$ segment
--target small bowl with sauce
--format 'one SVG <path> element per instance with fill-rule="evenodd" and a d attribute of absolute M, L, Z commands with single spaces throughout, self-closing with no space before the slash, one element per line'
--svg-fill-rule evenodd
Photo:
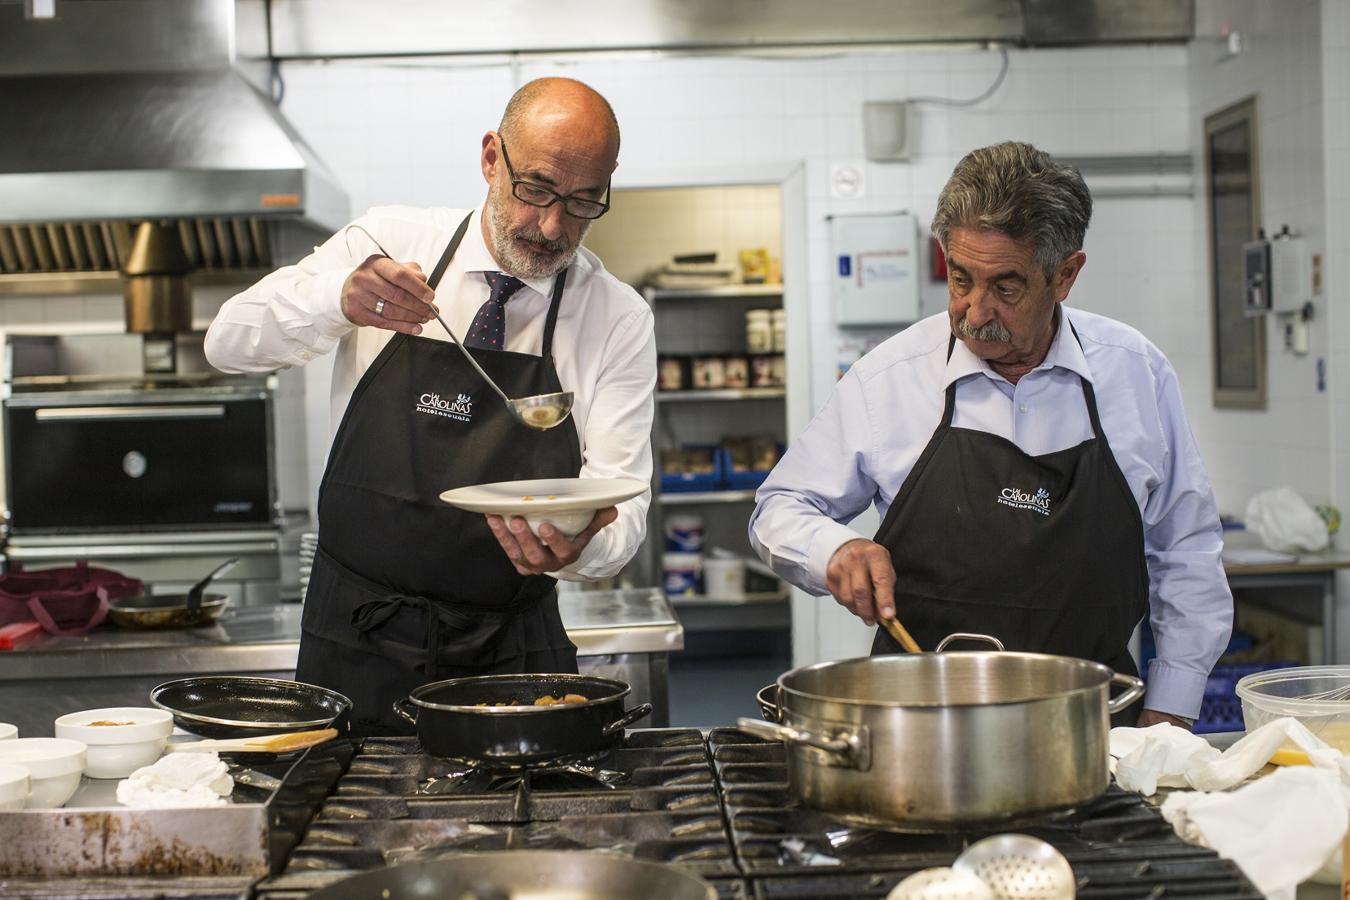
<path fill-rule="evenodd" d="M 92 778 L 125 778 L 137 769 L 153 764 L 162 755 L 173 728 L 172 712 L 155 708 L 118 707 L 87 710 L 64 715 L 54 720 L 55 737 L 83 742 L 88 748 L 85 774 Z"/>

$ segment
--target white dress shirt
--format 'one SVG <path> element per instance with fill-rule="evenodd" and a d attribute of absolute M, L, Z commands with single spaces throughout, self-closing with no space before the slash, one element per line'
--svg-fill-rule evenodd
<path fill-rule="evenodd" d="M 1061 306 L 1060 326 L 1043 363 L 1012 385 L 958 340 L 948 361 L 949 320 L 945 312 L 925 319 L 883 343 L 848 370 L 821 411 L 792 445 L 758 492 L 749 535 L 756 550 L 781 576 L 812 594 L 826 595 L 826 564 L 843 543 L 859 536 L 845 525 L 871 503 L 883 521 L 894 498 L 941 421 L 947 385 L 958 382 L 953 426 L 1001 435 L 1029 455 L 1038 456 L 1075 446 L 1093 435 L 1078 375 L 1093 384 L 1103 431 L 1139 507 L 1143 525 L 1157 657 L 1149 664 L 1147 707 L 1190 718 L 1197 717 L 1208 674 L 1230 637 L 1233 613 L 1232 598 L 1221 564 L 1222 532 L 1212 491 L 1185 417 L 1174 370 L 1161 352 L 1136 330 L 1104 317 Z M 1082 346 L 1063 325 L 1066 315 L 1077 331 Z"/>
<path fill-rule="evenodd" d="M 554 334 L 553 353 L 561 388 L 576 395 L 572 412 L 583 461 L 580 477 L 626 477 L 649 483 L 652 472 L 650 437 L 653 417 L 656 356 L 653 313 L 641 296 L 607 272 L 595 255 L 582 247 L 569 269 Z M 357 265 L 379 250 L 361 230 L 346 227 L 295 265 L 278 270 L 224 304 L 206 334 L 207 360 L 225 372 L 259 372 L 300 365 L 336 349 L 331 390 L 331 429 L 336 430 L 359 380 L 395 332 L 352 324 L 341 311 L 341 287 Z M 375 207 L 356 220 L 396 261 L 418 263 L 429 276 L 467 210 Z M 482 273 L 500 269 L 483 241 L 479 210 L 474 210 L 466 232 L 436 291 L 436 304 L 450 327 L 463 338 L 490 291 Z M 595 580 L 613 575 L 632 557 L 644 538 L 650 491 L 619 505 L 619 519 L 600 531 L 575 562 L 555 576 L 568 580 Z M 527 280 L 506 304 L 506 350 L 539 356 L 554 279 Z M 435 319 L 423 326 L 423 337 L 449 341 Z"/>

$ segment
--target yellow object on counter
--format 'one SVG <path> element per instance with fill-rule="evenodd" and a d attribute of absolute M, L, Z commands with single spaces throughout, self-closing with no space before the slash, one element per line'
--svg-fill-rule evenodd
<path fill-rule="evenodd" d="M 1305 752 L 1298 750 L 1282 748 L 1276 750 L 1268 762 L 1271 764 L 1280 766 L 1303 765 L 1310 765 L 1310 760 L 1308 756 Z"/>

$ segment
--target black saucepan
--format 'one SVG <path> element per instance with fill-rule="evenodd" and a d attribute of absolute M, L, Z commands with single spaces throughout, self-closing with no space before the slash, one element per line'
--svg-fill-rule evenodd
<path fill-rule="evenodd" d="M 422 749 L 434 756 L 492 765 L 515 766 L 602 752 L 622 743 L 625 727 L 652 712 L 652 705 L 644 702 L 625 712 L 622 700 L 632 691 L 628 683 L 608 678 L 570 674 L 526 674 L 464 677 L 431 683 L 414 689 L 408 698 L 394 702 L 396 713 L 416 726 Z M 573 693 L 587 698 L 585 702 L 538 706 L 534 702 L 543 695 L 557 697 Z"/>
<path fill-rule="evenodd" d="M 514 850 L 494 853 L 467 853 L 431 862 L 407 863 L 370 871 L 332 883 L 310 894 L 310 900 L 441 900 L 507 900 L 512 897 L 586 898 L 590 900 L 630 900 L 638 897 L 650 900 L 715 900 L 717 893 L 703 878 L 676 866 L 578 850 Z"/>
<path fill-rule="evenodd" d="M 346 696 L 324 688 L 293 681 L 247 676 L 202 676 L 171 681 L 155 687 L 150 694 L 151 704 L 172 713 L 176 725 L 186 731 L 207 738 L 244 738 L 256 735 L 334 728 L 341 734 L 347 734 L 352 703 Z"/>

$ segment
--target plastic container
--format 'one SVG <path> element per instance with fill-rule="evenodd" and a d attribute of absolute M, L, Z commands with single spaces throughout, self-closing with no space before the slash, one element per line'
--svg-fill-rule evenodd
<path fill-rule="evenodd" d="M 747 311 L 745 315 L 746 329 L 746 348 L 748 353 L 759 354 L 773 352 L 773 336 L 772 311 L 767 309 L 753 309 Z"/>
<path fill-rule="evenodd" d="M 1246 730 L 1250 732 L 1278 718 L 1287 716 L 1297 719 L 1326 743 L 1350 754 L 1350 666 L 1315 666 L 1284 668 L 1250 674 L 1238 679 L 1236 693 L 1241 702 Z"/>
<path fill-rule="evenodd" d="M 696 553 L 667 552 L 663 554 L 662 561 L 663 570 L 662 577 L 663 591 L 670 597 L 696 595 L 699 591 L 699 584 L 702 567 L 702 557 Z"/>
<path fill-rule="evenodd" d="M 745 597 L 745 586 L 746 564 L 744 559 L 736 557 L 730 558 L 710 556 L 703 560 L 703 575 L 706 595 L 711 599 L 738 599 Z"/>
<path fill-rule="evenodd" d="M 665 520 L 665 551 L 677 553 L 700 553 L 703 549 L 705 537 L 705 524 L 702 517 L 694 515 L 672 515 Z"/>
<path fill-rule="evenodd" d="M 725 359 L 721 357 L 695 357 L 692 364 L 692 386 L 696 389 L 721 389 L 725 387 Z"/>
<path fill-rule="evenodd" d="M 776 353 L 786 353 L 786 315 L 784 309 L 774 309 L 771 316 L 772 350 Z"/>

